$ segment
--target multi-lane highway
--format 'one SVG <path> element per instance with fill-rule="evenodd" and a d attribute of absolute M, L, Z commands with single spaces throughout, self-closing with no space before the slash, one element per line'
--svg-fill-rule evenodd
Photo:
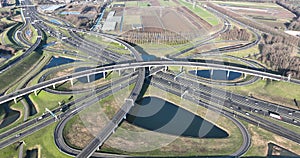
<path fill-rule="evenodd" d="M 34 44 L 29 47 L 23 54 L 15 58 L 3 66 L 0 67 L 0 73 L 2 73 L 6 71 L 15 65 L 20 61 L 21 61 L 36 49 L 40 44 L 42 40 L 42 31 L 34 24 L 31 25 L 36 29 L 37 33 L 37 39 Z M 25 18 L 25 25 L 22 26 L 21 29 L 22 30 L 26 27 L 28 23 L 32 22 L 34 19 Z M 21 10 L 22 13 L 23 11 L 25 15 L 30 14 L 27 10 Z M 17 32 L 18 38 L 23 38 L 21 34 L 21 32 Z M 20 2 L 23 3 L 25 2 Z"/>
<path fill-rule="evenodd" d="M 193 68 L 199 67 L 203 67 L 211 69 L 219 70 L 223 70 L 237 72 L 244 74 L 251 75 L 263 78 L 280 81 L 288 81 L 288 77 L 263 71 L 259 69 L 251 68 L 244 68 L 242 67 L 225 65 L 217 63 L 209 63 L 206 61 L 202 62 L 180 61 L 168 61 L 170 60 L 165 61 L 141 61 L 111 65 L 100 67 L 78 72 L 60 77 L 55 78 L 35 85 L 31 87 L 25 88 L 14 92 L 0 97 L 0 104 L 4 103 L 11 100 L 17 99 L 17 98 L 33 92 L 39 90 L 43 89 L 56 84 L 87 76 L 105 72 L 122 70 L 127 69 L 133 69 L 149 67 L 170 66 L 178 66 L 195 67 Z M 300 81 L 295 79 L 290 79 L 290 82 L 293 83 L 299 84 Z"/>

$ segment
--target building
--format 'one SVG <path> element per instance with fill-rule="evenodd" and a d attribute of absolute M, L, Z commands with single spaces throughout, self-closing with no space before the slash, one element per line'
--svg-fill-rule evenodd
<path fill-rule="evenodd" d="M 118 22 L 105 22 L 102 27 L 102 30 L 105 31 L 112 31 L 116 29 L 117 23 Z"/>
<path fill-rule="evenodd" d="M 107 16 L 106 19 L 106 20 L 103 25 L 102 28 L 103 31 L 111 31 L 115 30 L 117 25 L 119 24 L 121 25 L 122 20 L 122 16 L 113 16 L 115 15 L 115 11 L 110 11 Z"/>

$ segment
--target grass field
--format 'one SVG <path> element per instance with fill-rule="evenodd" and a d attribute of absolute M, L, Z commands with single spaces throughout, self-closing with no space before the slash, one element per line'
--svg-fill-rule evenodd
<path fill-rule="evenodd" d="M 160 6 L 165 6 L 170 7 L 179 6 L 172 0 L 167 0 L 169 1 L 162 0 L 158 0 L 158 1 L 160 4 Z"/>
<path fill-rule="evenodd" d="M 58 102 L 63 102 L 64 100 L 67 104 L 68 100 L 68 97 L 69 99 L 71 95 L 60 95 L 49 93 L 45 91 L 40 91 L 38 94 L 38 96 L 35 96 L 35 94 L 30 94 L 29 97 L 35 105 L 36 109 L 37 107 L 37 114 L 41 114 L 41 113 L 45 112 L 45 108 L 48 108 L 50 110 L 54 108 L 59 106 Z"/>
<path fill-rule="evenodd" d="M 254 45 L 256 46 L 247 49 L 241 50 L 240 50 L 233 52 L 225 53 L 226 55 L 230 55 L 238 57 L 247 57 L 247 56 L 259 53 L 259 50 L 258 45 Z"/>
<path fill-rule="evenodd" d="M 32 35 L 29 41 L 29 42 L 33 44 L 33 42 L 34 44 L 37 39 L 37 35 L 38 36 L 37 32 L 33 26 L 31 24 L 29 27 L 32 33 Z"/>
<path fill-rule="evenodd" d="M 231 87 L 225 87 L 225 89 L 248 96 L 248 95 L 252 94 L 252 96 L 259 99 L 264 100 L 282 105 L 296 109 L 298 109 L 294 102 L 295 98 L 299 103 L 300 99 L 300 92 L 299 90 L 300 86 L 295 84 L 286 82 L 282 82 L 266 80 L 261 80 L 259 81 L 254 83 L 250 85 L 245 86 Z"/>
<path fill-rule="evenodd" d="M 126 1 L 125 4 L 126 7 L 148 7 L 148 4 L 150 7 L 151 4 L 149 2 L 143 1 Z"/>
<path fill-rule="evenodd" d="M 257 126 L 255 126 L 244 121 L 241 121 L 247 128 L 249 131 L 251 135 L 251 146 L 249 150 L 242 156 L 257 156 L 255 157 L 263 156 L 267 156 L 268 144 L 270 142 L 274 143 L 285 148 L 294 152 L 298 154 L 300 154 L 300 151 L 299 144 L 287 139 L 281 137 L 275 134 L 265 130 Z"/>
<path fill-rule="evenodd" d="M 211 1 L 218 4 L 220 4 L 232 6 L 250 7 L 257 8 L 280 8 L 280 6 L 279 6 L 274 3 L 260 3 L 250 2 L 246 2 L 230 1 Z"/>
<path fill-rule="evenodd" d="M 46 158 L 68 158 L 71 156 L 68 156 L 59 151 L 54 142 L 54 130 L 57 124 L 58 123 L 54 123 L 32 134 L 24 139 L 22 140 L 24 140 L 26 144 L 24 147 L 24 154 L 26 153 L 26 149 L 39 148 L 41 153 L 40 154 L 41 157 Z M 1 154 L 1 158 L 8 158 L 17 157 L 18 153 L 16 150 L 16 144 L 13 144 L 3 149 L 2 148 L 0 152 Z"/>
<path fill-rule="evenodd" d="M 213 14 L 209 12 L 205 9 L 201 7 L 197 7 L 193 8 L 193 5 L 189 3 L 182 0 L 179 0 L 180 3 L 185 6 L 192 11 L 197 15 L 202 18 L 206 21 L 213 26 L 214 26 L 218 25 L 220 21 L 219 21 L 218 17 L 214 16 Z"/>
<path fill-rule="evenodd" d="M 0 86 L 0 90 L 5 90 L 10 84 L 14 82 L 22 76 L 22 74 L 26 73 L 26 71 L 27 71 L 40 59 L 42 55 L 40 53 L 34 52 L 31 54 L 22 61 L 21 62 L 17 64 L 9 70 L 1 74 L 0 75 L 0 82 L 1 82 Z"/>

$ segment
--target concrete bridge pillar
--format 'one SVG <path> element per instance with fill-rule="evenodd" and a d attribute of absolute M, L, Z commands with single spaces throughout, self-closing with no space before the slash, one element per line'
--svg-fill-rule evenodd
<path fill-rule="evenodd" d="M 166 72 L 168 68 L 169 67 L 165 66 L 164 71 Z"/>
<path fill-rule="evenodd" d="M 105 80 L 106 76 L 106 73 L 104 71 L 103 73 L 103 77 Z"/>
<path fill-rule="evenodd" d="M 136 68 L 134 66 L 134 71 L 136 71 Z"/>
<path fill-rule="evenodd" d="M 90 78 L 88 74 L 87 76 L 88 84 L 90 82 Z"/>
<path fill-rule="evenodd" d="M 180 66 L 180 72 L 184 71 L 183 70 L 183 66 Z"/>
<path fill-rule="evenodd" d="M 291 78 L 291 74 L 289 74 L 288 76 L 288 80 L 289 82 Z"/>
<path fill-rule="evenodd" d="M 227 78 L 229 78 L 230 72 L 228 69 L 227 74 Z"/>
<path fill-rule="evenodd" d="M 37 90 L 34 90 L 34 93 L 36 97 L 37 95 Z"/>
<path fill-rule="evenodd" d="M 198 67 L 195 67 L 195 75 L 197 75 Z"/>
<path fill-rule="evenodd" d="M 73 79 L 71 79 L 70 82 L 71 82 L 71 86 L 75 85 L 74 84 Z"/>
<path fill-rule="evenodd" d="M 56 88 L 55 85 L 55 84 L 52 85 L 53 87 L 54 90 Z"/>
<path fill-rule="evenodd" d="M 17 101 L 17 98 L 14 98 L 14 102 L 16 105 Z"/>
<path fill-rule="evenodd" d="M 247 75 L 246 73 L 243 73 L 243 78 L 246 79 Z"/>
<path fill-rule="evenodd" d="M 121 70 L 118 70 L 119 76 L 121 76 Z"/>
<path fill-rule="evenodd" d="M 215 70 L 211 69 L 210 74 L 211 78 L 213 75 L 213 71 Z"/>
<path fill-rule="evenodd" d="M 126 119 L 126 115 L 122 118 Z"/>

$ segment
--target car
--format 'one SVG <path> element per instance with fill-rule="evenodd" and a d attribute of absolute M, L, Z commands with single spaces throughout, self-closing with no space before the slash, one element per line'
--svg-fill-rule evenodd
<path fill-rule="evenodd" d="M 255 105 L 258 105 L 258 102 L 255 102 Z"/>
<path fill-rule="evenodd" d="M 293 119 L 293 122 L 296 123 L 297 123 L 297 120 Z"/>
<path fill-rule="evenodd" d="M 244 113 L 249 116 L 249 113 L 248 112 Z"/>
<path fill-rule="evenodd" d="M 254 112 L 258 113 L 257 112 L 259 111 L 255 109 Z"/>
<path fill-rule="evenodd" d="M 244 100 L 249 101 L 249 99 L 247 98 Z"/>
<path fill-rule="evenodd" d="M 18 134 L 16 134 L 15 137 L 18 137 L 22 134 L 20 133 Z"/>

